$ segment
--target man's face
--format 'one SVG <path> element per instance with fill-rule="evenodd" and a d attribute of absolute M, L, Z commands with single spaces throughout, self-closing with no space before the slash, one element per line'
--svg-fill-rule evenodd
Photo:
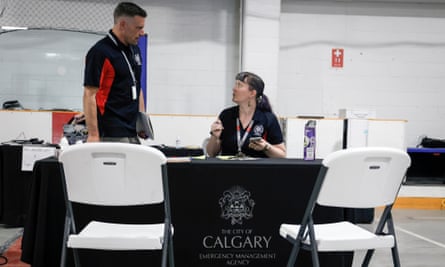
<path fill-rule="evenodd" d="M 134 17 L 126 17 L 124 21 L 123 27 L 124 29 L 123 34 L 124 32 L 124 40 L 127 45 L 131 44 L 132 45 L 137 45 L 139 37 L 143 36 L 144 34 L 144 30 L 145 18 L 144 18 L 140 16 L 136 16 Z"/>

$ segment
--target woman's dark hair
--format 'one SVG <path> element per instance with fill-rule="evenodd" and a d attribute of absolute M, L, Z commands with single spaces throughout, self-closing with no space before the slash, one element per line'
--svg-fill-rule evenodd
<path fill-rule="evenodd" d="M 238 80 L 244 82 L 248 84 L 250 90 L 254 90 L 257 92 L 256 99 L 257 103 L 257 107 L 261 110 L 265 111 L 272 112 L 272 109 L 269 101 L 267 97 L 264 93 L 264 87 L 265 85 L 263 80 L 257 75 L 253 73 L 249 72 L 241 72 L 236 75 L 236 80 Z"/>
<path fill-rule="evenodd" d="M 127 16 L 131 17 L 138 16 L 145 18 L 147 15 L 146 11 L 139 6 L 131 2 L 120 2 L 116 7 L 114 11 L 114 17 L 115 23 L 119 17 L 123 16 Z"/>

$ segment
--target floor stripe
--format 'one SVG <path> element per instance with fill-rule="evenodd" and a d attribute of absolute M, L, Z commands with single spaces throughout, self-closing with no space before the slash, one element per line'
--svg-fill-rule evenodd
<path fill-rule="evenodd" d="M 394 227 L 397 228 L 395 229 L 410 235 L 423 240 L 438 246 L 444 248 L 445 248 L 445 244 L 438 242 L 422 236 L 407 230 L 399 227 Z"/>

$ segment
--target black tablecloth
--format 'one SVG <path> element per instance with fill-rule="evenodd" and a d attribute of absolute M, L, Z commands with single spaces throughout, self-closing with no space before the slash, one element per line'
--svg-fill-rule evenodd
<path fill-rule="evenodd" d="M 63 237 L 63 228 L 65 217 L 65 206 L 62 188 L 62 181 L 60 178 L 60 170 L 58 162 L 55 158 L 37 161 L 34 167 L 32 189 L 30 195 L 31 200 L 28 211 L 27 220 L 25 226 L 26 232 L 23 237 L 22 244 L 22 260 L 32 264 L 32 266 L 59 266 L 60 260 L 62 241 L 59 237 Z"/>
<path fill-rule="evenodd" d="M 277 160 L 269 159 L 234 161 L 210 160 L 194 160 L 188 163 L 168 163 L 168 169 L 174 231 L 175 262 L 177 267 L 224 266 L 277 266 L 285 266 L 291 246 L 288 242 L 279 236 L 279 224 L 284 223 L 297 223 L 302 216 L 320 166 L 320 161 L 309 162 L 298 160 Z M 55 159 L 46 159 L 36 163 L 31 191 L 31 200 L 24 232 L 22 261 L 31 263 L 33 267 L 46 266 L 57 266 L 59 260 L 65 211 L 61 189 L 59 166 Z M 105 252 L 90 252 L 81 254 L 88 259 L 89 264 L 83 266 L 140 266 L 142 262 L 158 262 L 159 253 L 132 252 L 112 254 Z M 101 215 L 102 219 L 144 222 L 148 213 L 162 213 L 162 209 L 146 211 L 146 207 L 134 207 L 129 211 L 110 209 L 93 208 L 88 214 Z M 321 266 L 350 266 L 352 253 L 321 253 Z M 335 208 L 317 208 L 316 222 L 327 222 L 344 218 L 344 210 Z M 301 266 L 310 266 L 310 258 L 308 253 L 304 253 L 299 259 Z M 75 223 L 84 224 L 86 220 Z"/>
<path fill-rule="evenodd" d="M 411 164 L 407 171 L 405 184 L 432 184 L 441 185 L 445 184 L 445 148 L 408 148 L 407 151 L 411 159 Z"/>
<path fill-rule="evenodd" d="M 184 147 L 178 148 L 169 146 L 162 145 L 158 146 L 151 146 L 161 151 L 167 157 L 195 157 L 203 155 L 203 149 L 201 148 L 192 148 Z"/>
<path fill-rule="evenodd" d="M 34 167 L 29 208 L 22 241 L 22 261 L 29 263 L 34 267 L 60 266 L 60 261 L 65 213 L 65 207 L 59 161 L 54 158 L 37 161 Z M 93 217 L 97 219 L 112 222 L 127 222 L 131 223 L 158 222 L 162 218 L 163 206 L 152 207 L 136 206 L 125 208 L 118 207 L 108 208 L 77 205 L 73 205 L 74 212 L 81 213 L 76 222 L 78 229 L 84 227 Z M 87 259 L 89 263 L 82 266 L 131 266 L 131 263 L 151 262 L 160 264 L 159 252 L 123 251 L 118 254 L 106 251 L 81 251 L 81 257 Z M 72 251 L 67 252 L 67 266 L 73 266 Z M 153 221 L 151 217 L 153 213 L 157 215 Z"/>
<path fill-rule="evenodd" d="M 22 157 L 22 145 L 0 145 L 0 219 L 0 223 L 13 227 L 23 226 L 29 201 L 29 194 L 31 183 L 32 171 L 21 171 Z"/>
<path fill-rule="evenodd" d="M 208 159 L 194 162 L 169 165 L 170 191 L 172 202 L 172 220 L 175 226 L 175 258 L 180 263 L 189 263 L 181 266 L 286 266 L 291 247 L 289 242 L 279 236 L 280 223 L 298 223 L 302 217 L 313 186 L 320 167 L 320 161 L 309 162 L 301 160 L 279 159 L 267 159 L 232 161 L 223 161 L 215 159 Z M 315 222 L 330 222 L 344 218 L 343 209 L 317 207 Z M 350 258 L 328 253 L 321 253 L 321 266 L 348 266 Z M 298 266 L 310 266 L 311 262 L 307 252 L 299 260 Z M 246 206 L 252 209 L 251 218 L 245 210 Z M 257 246 L 250 244 L 251 240 L 258 240 Z"/>
<path fill-rule="evenodd" d="M 30 171 L 22 171 L 22 164 L 23 146 L 20 144 L 2 144 L 0 147 L 0 223 L 10 227 L 20 227 L 24 225 L 30 199 L 30 193 L 33 173 Z M 156 148 L 163 152 L 167 156 L 185 157 L 186 156 L 199 156 L 203 154 L 202 149 L 194 148 L 177 148 L 165 146 L 157 146 Z M 45 145 L 35 145 L 38 146 L 47 146 Z"/>

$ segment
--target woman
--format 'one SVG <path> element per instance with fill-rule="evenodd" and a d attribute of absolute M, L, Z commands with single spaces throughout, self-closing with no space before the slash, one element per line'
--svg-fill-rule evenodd
<path fill-rule="evenodd" d="M 282 133 L 277 118 L 273 113 L 267 97 L 263 94 L 264 88 L 264 83 L 260 77 L 255 74 L 248 72 L 242 72 L 237 74 L 232 99 L 237 105 L 226 109 L 221 112 L 218 118 L 211 126 L 210 134 L 211 136 L 207 144 L 206 149 L 208 155 L 213 157 L 221 153 L 221 155 L 231 155 L 257 157 L 285 158 L 286 154 Z"/>

